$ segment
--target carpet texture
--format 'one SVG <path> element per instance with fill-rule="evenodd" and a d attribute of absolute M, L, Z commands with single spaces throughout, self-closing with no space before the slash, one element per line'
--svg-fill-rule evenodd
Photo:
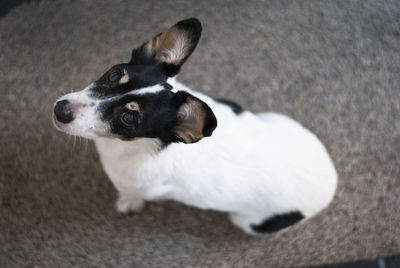
<path fill-rule="evenodd" d="M 9 9 L 0 18 L 0 267 L 270 267 L 298 267 L 387 256 L 400 253 L 400 1 L 260 1 L 77 1 L 29 1 Z M 231 225 L 225 214 L 200 210 L 172 202 L 149 203 L 141 214 L 127 217 L 119 217 L 114 210 L 115 190 L 103 171 L 92 142 L 73 138 L 56 131 L 50 120 L 54 100 L 66 92 L 83 88 L 114 64 L 129 61 L 131 49 L 180 20 L 194 16 L 203 22 L 203 36 L 196 51 L 184 66 L 178 79 L 193 89 L 218 97 L 228 98 L 255 112 L 273 111 L 289 115 L 317 134 L 331 153 L 339 175 L 338 191 L 331 206 L 307 222 L 295 226 L 288 231 L 265 238 L 250 237 Z"/>

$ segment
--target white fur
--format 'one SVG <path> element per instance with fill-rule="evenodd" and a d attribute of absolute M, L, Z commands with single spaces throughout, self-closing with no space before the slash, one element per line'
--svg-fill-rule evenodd
<path fill-rule="evenodd" d="M 135 95 L 141 95 L 150 94 L 154 94 L 164 89 L 164 87 L 160 85 L 156 85 L 154 86 L 148 87 L 136 90 L 135 90 L 130 94 Z"/>
<path fill-rule="evenodd" d="M 90 97 L 90 89 L 95 85 L 91 84 L 84 89 L 80 91 L 71 93 L 64 96 L 56 101 L 67 100 L 72 104 L 71 108 L 73 111 L 74 116 L 74 120 L 68 124 L 64 124 L 54 119 L 54 114 L 53 117 L 53 122 L 57 129 L 61 130 L 69 134 L 84 137 L 90 139 L 94 139 L 105 134 L 109 132 L 109 126 L 100 120 L 99 116 L 95 108 L 99 105 L 100 101 Z"/>
<path fill-rule="evenodd" d="M 332 162 L 325 148 L 315 135 L 290 118 L 282 115 L 271 113 L 254 114 L 246 111 L 239 115 L 234 114 L 228 106 L 219 103 L 205 95 L 191 90 L 170 78 L 168 82 L 176 89 L 187 91 L 208 104 L 218 120 L 218 125 L 211 137 L 204 138 L 197 143 L 191 144 L 174 143 L 160 150 L 160 142 L 156 139 L 139 139 L 127 142 L 116 139 L 99 138 L 95 141 L 101 160 L 106 172 L 119 192 L 119 198 L 116 205 L 119 212 L 140 211 L 145 201 L 168 199 L 174 200 L 203 209 L 211 209 L 229 213 L 232 222 L 247 232 L 254 234 L 249 224 L 257 224 L 272 216 L 298 210 L 308 218 L 327 206 L 334 196 L 337 182 L 337 175 Z M 159 91 L 159 85 L 151 88 L 143 89 L 139 93 Z"/>

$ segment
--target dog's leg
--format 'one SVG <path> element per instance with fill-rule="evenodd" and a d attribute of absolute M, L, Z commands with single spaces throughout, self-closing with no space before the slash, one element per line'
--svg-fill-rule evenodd
<path fill-rule="evenodd" d="M 137 213 L 141 211 L 144 207 L 145 202 L 143 198 L 141 196 L 135 195 L 133 192 L 129 193 L 119 192 L 118 194 L 118 198 L 115 205 L 116 205 L 116 209 L 118 213 L 123 214 L 127 214 L 131 212 L 135 212 Z"/>
<path fill-rule="evenodd" d="M 128 180 L 119 179 L 117 180 L 112 180 L 113 183 L 118 192 L 118 197 L 115 206 L 118 213 L 122 214 L 126 214 L 130 212 L 134 212 L 138 213 L 143 209 L 145 202 L 144 198 L 140 191 L 132 182 Z"/>
<path fill-rule="evenodd" d="M 253 235 L 259 235 L 258 233 L 254 232 L 254 231 L 251 227 L 251 226 L 254 222 L 258 222 L 260 219 L 260 217 L 257 217 L 243 214 L 235 213 L 230 213 L 229 216 L 230 219 L 233 224 L 240 228 L 247 233 Z"/>

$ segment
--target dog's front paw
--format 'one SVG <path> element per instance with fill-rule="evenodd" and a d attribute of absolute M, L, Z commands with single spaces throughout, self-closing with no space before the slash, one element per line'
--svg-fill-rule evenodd
<path fill-rule="evenodd" d="M 144 207 L 144 203 L 145 203 L 143 199 L 137 199 L 123 195 L 120 195 L 116 203 L 116 209 L 119 214 L 127 214 L 131 212 L 139 213 Z"/>

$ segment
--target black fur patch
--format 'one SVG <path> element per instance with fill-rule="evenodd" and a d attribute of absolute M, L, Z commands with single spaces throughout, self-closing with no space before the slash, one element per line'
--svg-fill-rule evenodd
<path fill-rule="evenodd" d="M 156 51 L 149 50 L 148 46 L 149 42 L 146 42 L 132 51 L 132 57 L 128 64 L 119 64 L 114 66 L 104 74 L 94 83 L 96 85 L 91 89 L 92 93 L 91 96 L 97 98 L 103 99 L 111 96 L 120 95 L 136 89 L 148 87 L 165 82 L 170 77 L 174 76 L 178 73 L 180 68 L 192 53 L 200 39 L 202 29 L 201 24 L 197 19 L 191 18 L 179 22 L 174 26 L 178 31 L 182 31 L 182 34 L 185 38 L 186 45 L 185 54 L 179 62 L 173 64 L 162 61 L 155 55 Z M 120 78 L 127 74 L 129 78 L 128 82 L 120 83 Z M 162 34 L 158 34 L 155 38 Z"/>
<path fill-rule="evenodd" d="M 91 89 L 92 93 L 91 96 L 97 98 L 106 98 L 117 95 L 121 95 L 130 91 L 147 87 L 162 83 L 166 81 L 168 77 L 161 73 L 159 69 L 153 66 L 137 65 L 123 64 L 119 64 L 114 66 L 99 78 L 95 83 L 95 87 Z M 120 77 L 124 76 L 126 73 L 129 77 L 129 81 L 125 83 L 120 83 L 118 79 L 112 82 L 112 75 L 116 75 Z"/>
<path fill-rule="evenodd" d="M 178 122 L 177 115 L 177 110 L 186 100 L 190 96 L 195 99 L 195 97 L 184 91 L 179 91 L 173 94 L 168 88 L 172 87 L 165 82 L 163 86 L 167 88 L 156 93 L 151 93 L 140 95 L 127 95 L 115 100 L 109 101 L 106 100 L 97 108 L 101 115 L 101 119 L 109 125 L 112 133 L 117 135 L 124 140 L 129 140 L 142 137 L 151 138 L 159 138 L 165 146 L 172 142 L 181 142 L 176 135 L 175 131 L 175 127 Z M 217 125 L 216 119 L 210 108 L 204 103 L 204 108 L 207 113 L 205 117 L 205 124 L 203 130 L 204 137 L 210 136 Z M 122 115 L 128 112 L 133 113 L 135 120 L 134 125 L 128 126 L 121 121 Z M 129 111 L 125 106 L 128 102 L 133 102 L 137 103 L 139 107 L 139 111 Z"/>
<path fill-rule="evenodd" d="M 128 140 L 139 137 L 158 138 L 165 143 L 170 142 L 174 135 L 173 130 L 175 123 L 175 116 L 177 107 L 174 104 L 174 94 L 168 90 L 163 90 L 156 94 L 134 95 L 128 95 L 114 101 L 106 101 L 102 104 L 98 108 L 102 116 L 102 120 L 110 125 L 112 133 L 118 135 L 121 139 Z M 137 121 L 134 126 L 128 127 L 121 122 L 121 116 L 124 112 L 128 112 L 124 105 L 129 102 L 136 102 L 140 108 L 137 115 Z"/>
<path fill-rule="evenodd" d="M 267 219 L 262 223 L 258 225 L 251 225 L 252 229 L 256 232 L 261 233 L 272 233 L 278 231 L 282 229 L 290 226 L 298 222 L 304 218 L 303 214 L 299 211 L 294 211 L 284 214 L 279 214 Z"/>
<path fill-rule="evenodd" d="M 173 89 L 172 85 L 168 84 L 170 83 L 165 82 L 165 83 L 160 84 L 165 88 L 163 89 L 172 90 Z"/>
<path fill-rule="evenodd" d="M 221 98 L 217 98 L 219 99 L 214 99 L 218 102 L 222 104 L 226 105 L 230 107 L 234 113 L 238 115 L 242 113 L 244 110 L 241 106 L 234 102 L 230 100 Z"/>

